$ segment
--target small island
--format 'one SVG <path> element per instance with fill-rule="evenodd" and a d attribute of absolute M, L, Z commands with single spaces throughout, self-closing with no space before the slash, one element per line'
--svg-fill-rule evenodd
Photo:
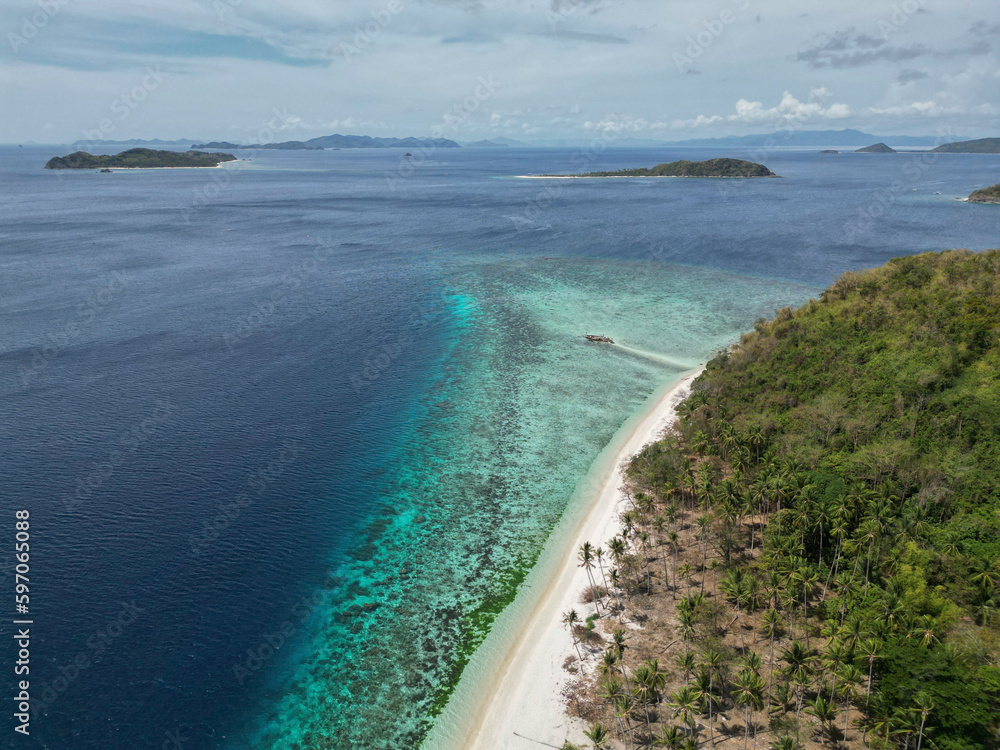
<path fill-rule="evenodd" d="M 1000 183 L 993 186 L 976 190 L 968 197 L 967 202 L 980 203 L 989 203 L 1000 204 Z"/>
<path fill-rule="evenodd" d="M 1000 138 L 985 138 L 980 139 L 943 144 L 933 149 L 932 152 L 941 153 L 989 154 L 995 154 L 1000 153 Z"/>
<path fill-rule="evenodd" d="M 825 149 L 818 152 L 821 154 L 839 154 L 838 150 L 829 149 Z"/>
<path fill-rule="evenodd" d="M 897 151 L 888 146 L 884 143 L 878 143 L 862 148 L 856 150 L 856 153 L 897 153 Z"/>
<path fill-rule="evenodd" d="M 115 155 L 94 155 L 87 152 L 79 151 L 64 157 L 55 157 L 46 162 L 45 169 L 79 169 L 140 168 L 218 167 L 222 162 L 235 161 L 237 157 L 227 153 L 208 153 L 197 151 L 180 152 L 139 148 L 133 148 Z"/>
<path fill-rule="evenodd" d="M 660 164 L 650 168 L 640 168 L 601 172 L 593 172 L 580 175 L 539 175 L 546 178 L 561 177 L 605 178 L 630 177 L 687 177 L 710 178 L 732 178 L 777 177 L 773 172 L 763 165 L 748 161 L 729 158 L 719 158 L 703 161 L 692 161 L 684 160 Z"/>

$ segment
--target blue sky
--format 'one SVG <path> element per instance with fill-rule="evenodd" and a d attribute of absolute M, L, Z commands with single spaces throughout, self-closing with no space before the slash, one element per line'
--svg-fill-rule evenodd
<path fill-rule="evenodd" d="M 273 140 L 302 139 L 336 132 L 396 136 L 436 134 L 464 141 L 503 136 L 526 140 L 587 137 L 600 132 L 661 140 L 773 131 L 781 128 L 830 129 L 854 127 L 882 134 L 1000 135 L 1000 9 L 994 0 L 840 0 L 832 2 L 758 0 L 289 0 L 278 3 L 253 0 L 5 0 L 0 9 L 0 142 L 68 142 L 100 134 L 111 139 L 137 138 L 254 140 L 266 122 L 276 131 Z"/>

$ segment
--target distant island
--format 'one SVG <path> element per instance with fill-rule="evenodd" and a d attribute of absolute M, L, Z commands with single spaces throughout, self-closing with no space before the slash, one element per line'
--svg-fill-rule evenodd
<path fill-rule="evenodd" d="M 838 150 L 830 149 L 825 149 L 818 152 L 821 154 L 838 154 L 839 152 Z"/>
<path fill-rule="evenodd" d="M 538 177 L 549 178 L 612 177 L 778 177 L 775 173 L 763 165 L 741 159 L 709 159 L 705 161 L 688 161 L 683 159 L 665 164 L 658 164 L 654 167 L 640 167 L 636 169 L 620 169 L 614 172 L 589 172 L 580 175 L 548 174 L 538 175 Z"/>
<path fill-rule="evenodd" d="M 748 161 L 729 158 L 718 158 L 704 161 L 692 161 L 682 160 L 657 165 L 651 168 L 639 168 L 614 171 L 585 173 L 576 177 L 598 178 L 607 177 L 680 177 L 727 178 L 778 177 L 763 165 Z M 543 177 L 571 177 L 568 175 L 539 175 Z"/>
<path fill-rule="evenodd" d="M 335 134 L 302 141 L 287 141 L 279 143 L 256 144 L 243 146 L 227 142 L 212 142 L 191 146 L 195 148 L 249 149 L 278 150 L 316 150 L 329 149 L 380 148 L 432 149 L 443 148 L 462 148 L 457 142 L 443 138 L 420 139 L 412 137 L 402 138 L 380 138 L 365 136 Z"/>
<path fill-rule="evenodd" d="M 943 144 L 933 149 L 932 152 L 943 153 L 961 153 L 996 154 L 1000 153 L 1000 138 L 984 138 L 981 139 Z"/>
<path fill-rule="evenodd" d="M 217 149 L 242 150 L 324 150 L 319 146 L 312 146 L 300 141 L 289 141 L 277 143 L 242 145 L 235 144 L 224 141 L 222 142 L 214 141 L 202 144 L 192 144 L 191 149 Z"/>
<path fill-rule="evenodd" d="M 188 167 L 217 167 L 221 162 L 234 161 L 237 157 L 226 153 L 208 153 L 197 151 L 180 152 L 155 150 L 144 148 L 133 148 L 115 155 L 94 155 L 80 150 L 64 157 L 55 157 L 46 162 L 45 169 L 96 169 L 119 168 L 165 168 Z"/>
<path fill-rule="evenodd" d="M 1000 204 L 1000 184 L 993 185 L 995 186 L 980 189 L 975 191 L 968 197 L 967 201 L 977 203 L 996 203 Z"/>
<path fill-rule="evenodd" d="M 192 142 L 191 139 L 170 140 L 154 139 L 149 140 L 139 139 L 113 140 L 78 140 L 70 144 L 75 147 L 96 148 L 129 147 L 183 146 Z"/>
<path fill-rule="evenodd" d="M 711 148 L 761 148 L 790 147 L 801 148 L 808 147 L 825 148 L 835 146 L 842 149 L 855 148 L 878 142 L 891 143 L 897 148 L 910 148 L 931 147 L 939 143 L 935 136 L 879 135 L 851 129 L 818 131 L 806 130 L 786 130 L 776 132 L 712 138 L 693 139 L 669 142 L 643 141 L 641 145 L 653 146 Z M 621 139 L 620 145 L 627 143 L 632 139 Z"/>
<path fill-rule="evenodd" d="M 464 148 L 509 148 L 509 144 L 494 140 L 481 140 L 476 142 L 468 142 L 459 144 Z"/>
<path fill-rule="evenodd" d="M 877 143 L 872 145 L 865 147 L 856 150 L 856 153 L 897 153 L 897 151 L 883 143 Z"/>

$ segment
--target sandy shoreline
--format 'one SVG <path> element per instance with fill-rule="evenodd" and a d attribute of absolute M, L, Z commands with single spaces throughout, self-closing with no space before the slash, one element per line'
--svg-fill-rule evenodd
<path fill-rule="evenodd" d="M 616 436 L 610 455 L 599 458 L 580 491 L 584 492 L 584 513 L 560 534 L 557 530 L 526 585 L 529 600 L 523 608 L 512 604 L 506 618 L 498 618 L 496 629 L 477 654 L 479 673 L 463 675 L 463 681 L 423 747 L 435 750 L 525 750 L 547 746 L 559 748 L 565 740 L 585 742 L 583 723 L 566 715 L 562 693 L 573 676 L 562 667 L 567 657 L 575 654 L 571 637 L 562 621 L 562 613 L 575 608 L 583 620 L 594 608 L 579 601 L 588 584 L 586 573 L 577 563 L 576 551 L 585 540 L 601 546 L 620 529 L 619 515 L 623 502 L 621 465 L 648 443 L 654 441 L 675 418 L 675 408 L 703 368 L 697 368 L 651 396 L 645 409 Z"/>

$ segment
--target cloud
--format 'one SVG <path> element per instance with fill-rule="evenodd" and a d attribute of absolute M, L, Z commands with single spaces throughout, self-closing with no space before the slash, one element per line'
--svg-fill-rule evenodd
<path fill-rule="evenodd" d="M 923 71 L 912 69 L 903 69 L 897 77 L 897 81 L 902 85 L 906 85 L 915 81 L 924 79 L 929 77 L 929 74 Z"/>
<path fill-rule="evenodd" d="M 798 52 L 792 60 L 805 63 L 814 68 L 832 68 L 836 69 L 851 68 L 869 65 L 878 62 L 902 62 L 914 59 L 930 54 L 931 50 L 920 44 L 904 47 L 891 46 L 885 39 L 858 32 L 853 28 L 836 32 L 832 35 L 822 34 L 814 38 L 806 48 Z"/>
<path fill-rule="evenodd" d="M 637 118 L 627 115 L 612 114 L 599 122 L 586 121 L 583 126 L 585 130 L 606 133 L 632 133 L 648 131 L 660 131 L 668 128 L 667 123 L 658 121 L 650 121 L 644 118 Z"/>
<path fill-rule="evenodd" d="M 938 117 L 947 115 L 964 114 L 965 108 L 955 106 L 949 107 L 940 105 L 933 101 L 919 101 L 901 105 L 897 105 L 881 108 L 869 107 L 868 112 L 875 115 L 894 117 Z"/>
<path fill-rule="evenodd" d="M 691 129 L 714 125 L 725 122 L 749 125 L 768 124 L 777 128 L 807 123 L 843 119 L 851 116 L 851 108 L 845 103 L 835 103 L 825 106 L 823 102 L 831 96 L 830 92 L 824 88 L 811 90 L 809 101 L 801 101 L 789 92 L 785 91 L 779 104 L 773 107 L 765 108 L 762 102 L 740 99 L 735 106 L 735 113 L 724 117 L 719 115 L 707 116 L 699 114 L 695 119 L 675 120 L 671 126 L 677 129 Z"/>

